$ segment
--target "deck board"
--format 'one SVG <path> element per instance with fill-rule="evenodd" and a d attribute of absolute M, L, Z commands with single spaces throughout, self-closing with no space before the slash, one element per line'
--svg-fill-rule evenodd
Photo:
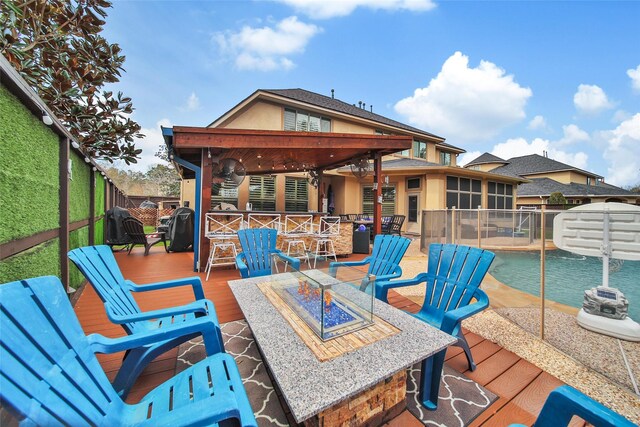
<path fill-rule="evenodd" d="M 478 367 L 474 372 L 469 372 L 465 357 L 460 348 L 451 346 L 447 353 L 447 364 L 468 376 L 498 395 L 499 399 L 473 422 L 471 426 L 486 426 L 503 425 L 515 422 L 531 424 L 551 389 L 562 382 L 510 352 L 474 333 L 463 331 L 471 349 Z M 142 284 L 198 275 L 202 280 L 205 297 L 213 301 L 220 323 L 244 319 L 243 315 L 226 281 L 240 278 L 239 273 L 233 268 L 224 267 L 212 270 L 209 281 L 205 281 L 205 275 L 192 272 L 193 253 L 165 253 L 162 247 L 153 247 L 149 256 L 144 257 L 141 249 L 129 255 L 124 252 L 117 252 L 116 257 L 124 277 L 138 284 Z M 86 286 L 76 301 L 74 309 L 86 334 L 99 333 L 112 337 L 125 335 L 120 326 L 110 323 L 104 311 L 104 306 L 91 286 Z M 177 350 L 173 349 L 154 360 L 138 379 L 127 400 L 136 403 L 148 392 L 173 375 Z M 190 285 L 166 290 L 135 293 L 135 299 L 144 311 L 193 302 L 194 297 Z M 123 353 L 97 356 L 109 378 L 113 378 L 119 367 Z M 419 305 L 396 292 L 389 291 L 389 302 L 396 307 L 412 312 L 419 310 Z M 401 415 L 386 425 L 392 426 L 418 426 L 422 424 L 405 410 Z M 347 260 L 360 260 L 364 255 L 354 255 Z"/>

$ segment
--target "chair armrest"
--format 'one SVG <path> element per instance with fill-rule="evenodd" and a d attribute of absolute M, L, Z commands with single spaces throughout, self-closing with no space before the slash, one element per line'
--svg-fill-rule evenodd
<path fill-rule="evenodd" d="M 277 254 L 278 257 L 282 259 L 291 264 L 294 269 L 299 270 L 300 270 L 300 260 L 296 258 L 287 255 L 280 250 L 276 249 L 272 251 L 272 254 Z"/>
<path fill-rule="evenodd" d="M 444 332 L 454 335 L 457 332 L 455 328 L 459 327 L 461 321 L 486 309 L 489 305 L 489 299 L 486 293 L 480 289 L 477 289 L 473 296 L 477 299 L 477 301 L 468 305 L 446 312 L 443 319 L 440 329 Z"/>
<path fill-rule="evenodd" d="M 193 302 L 185 305 L 143 312 L 130 315 L 121 315 L 114 312 L 110 303 L 104 303 L 109 320 L 114 323 L 119 324 L 155 319 L 183 314 L 194 313 L 204 313 L 202 314 L 213 313 L 214 318 L 216 316 L 214 306 L 212 302 L 206 299 Z"/>
<path fill-rule="evenodd" d="M 248 268 L 245 262 L 245 256 L 241 251 L 236 257 L 235 261 L 242 278 L 247 278 L 249 277 Z"/>
<path fill-rule="evenodd" d="M 151 331 L 138 333 L 117 338 L 109 338 L 99 334 L 91 334 L 86 336 L 92 351 L 96 353 L 109 354 L 154 344 L 174 338 L 192 334 L 201 334 L 209 355 L 225 349 L 219 349 L 218 339 L 220 332 L 218 324 L 208 317 L 201 317 L 189 322 L 182 323 L 170 328 L 164 328 Z"/>
<path fill-rule="evenodd" d="M 572 417 L 576 415 L 591 424 L 601 427 L 631 427 L 636 425 L 620 415 L 584 394 L 573 388 L 567 385 L 563 385 L 552 391 L 545 402 L 536 422 L 535 426 L 540 427 L 563 426 L 568 425 Z"/>
<path fill-rule="evenodd" d="M 387 298 L 387 294 L 389 289 L 401 287 L 412 286 L 416 285 L 427 280 L 427 273 L 419 273 L 418 275 L 411 279 L 388 281 L 385 280 L 379 281 L 376 278 L 375 289 L 375 297 L 381 301 L 388 302 Z"/>
<path fill-rule="evenodd" d="M 342 261 L 335 262 L 335 261 L 330 263 L 329 268 L 329 274 L 335 277 L 336 272 L 338 267 L 345 266 L 362 266 L 367 264 L 370 263 L 370 257 L 366 257 L 360 261 L 356 261 L 340 262 Z"/>
<path fill-rule="evenodd" d="M 193 287 L 194 295 L 197 300 L 205 299 L 201 279 L 197 276 L 192 277 L 189 277 L 142 285 L 138 285 L 131 281 L 127 280 L 125 282 L 130 290 L 136 292 L 141 292 L 164 289 L 174 287 L 190 285 Z"/>

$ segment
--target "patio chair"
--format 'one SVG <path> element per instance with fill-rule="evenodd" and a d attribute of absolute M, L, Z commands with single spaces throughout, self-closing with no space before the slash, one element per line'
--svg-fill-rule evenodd
<path fill-rule="evenodd" d="M 166 331 L 178 325 L 192 323 L 199 317 L 206 317 L 214 326 L 215 334 L 209 339 L 217 345 L 208 346 L 209 355 L 219 352 L 224 352 L 223 342 L 218 320 L 213 303 L 205 298 L 200 277 L 193 277 L 143 285 L 139 285 L 124 279 L 113 254 L 107 245 L 76 248 L 68 253 L 69 258 L 83 274 L 104 303 L 107 315 L 110 321 L 121 325 L 127 334 L 134 336 L 152 331 Z M 163 341 L 128 351 L 125 355 L 122 366 L 113 382 L 113 386 L 124 399 L 127 395 L 136 379 L 149 362 L 159 355 L 193 338 L 195 333 L 181 336 L 172 336 Z M 186 305 L 157 310 L 142 312 L 132 295 L 132 292 L 150 291 L 188 285 L 192 286 L 196 301 Z"/>
<path fill-rule="evenodd" d="M 150 234 L 148 235 L 144 233 L 144 228 L 142 222 L 133 217 L 127 217 L 122 220 L 122 224 L 126 234 L 131 238 L 131 242 L 129 245 L 128 253 L 129 255 L 134 246 L 139 245 L 143 245 L 145 248 L 144 256 L 148 255 L 151 247 L 159 243 L 163 243 L 166 252 L 168 252 L 164 233 L 158 234 Z"/>
<path fill-rule="evenodd" d="M 476 367 L 470 349 L 461 329 L 461 321 L 487 308 L 489 304 L 488 296 L 479 287 L 495 256 L 492 252 L 477 248 L 452 244 L 430 244 L 429 251 L 427 272 L 418 274 L 414 279 L 389 281 L 376 281 L 376 298 L 387 303 L 388 289 L 416 285 L 424 282 L 426 286 L 424 302 L 419 312 L 411 315 L 457 338 L 455 345 L 463 349 L 469 364 L 469 369 L 473 371 Z M 426 386 L 432 390 L 427 394 L 431 399 L 420 400 L 427 409 L 436 409 L 440 375 L 444 362 L 445 350 L 422 362 L 422 370 L 434 372 L 432 384 L 421 384 L 421 397 Z M 472 304 L 472 299 L 477 300 Z"/>
<path fill-rule="evenodd" d="M 401 229 L 403 224 L 405 220 L 405 215 L 393 215 L 387 222 L 383 221 L 382 226 L 382 234 L 394 234 L 401 235 Z"/>
<path fill-rule="evenodd" d="M 426 286 L 425 297 L 422 308 L 414 316 L 458 338 L 456 345 L 464 349 L 469 365 L 470 370 L 474 371 L 476 366 L 473 361 L 470 350 L 461 329 L 462 320 L 483 310 L 489 305 L 488 296 L 479 287 L 489 268 L 495 256 L 492 252 L 466 246 L 450 244 L 431 244 L 429 248 L 428 265 L 426 273 L 421 273 L 412 279 L 381 282 L 376 280 L 376 298 L 387 303 L 387 293 L 388 289 L 416 285 L 424 282 Z M 472 304 L 472 299 L 477 300 Z"/>
<path fill-rule="evenodd" d="M 0 285 L 0 305 L 2 312 L 0 319 L 2 354 L 0 358 L 0 400 L 5 408 L 22 421 L 20 425 L 169 425 L 173 426 L 210 425 L 227 420 L 237 420 L 243 426 L 257 426 L 236 362 L 230 355 L 222 353 L 211 355 L 150 391 L 138 404 L 127 404 L 113 388 L 94 353 L 112 353 L 147 346 L 179 336 L 202 334 L 206 346 L 214 349 L 218 344 L 210 339 L 215 335 L 217 326 L 208 318 L 200 318 L 193 322 L 181 324 L 172 329 L 159 330 L 118 338 L 109 338 L 96 334 L 85 336 L 60 280 L 56 277 L 48 276 L 14 282 Z"/>
<path fill-rule="evenodd" d="M 336 262 L 331 262 L 329 270 L 331 275 L 335 277 L 337 270 L 340 266 L 350 266 L 354 267 L 368 265 L 368 275 L 375 275 L 375 287 L 379 281 L 386 281 L 391 279 L 398 278 L 403 274 L 399 264 L 412 240 L 400 236 L 380 235 L 376 235 L 374 241 L 372 254 L 360 261 Z M 375 289 L 370 289 L 370 283 L 365 277 L 360 286 L 360 290 L 373 293 Z"/>
<path fill-rule="evenodd" d="M 277 254 L 294 268 L 299 270 L 300 266 L 300 260 L 286 255 L 280 250 L 276 248 L 277 233 L 276 229 L 262 228 L 256 229 L 244 229 L 238 231 L 238 236 L 242 250 L 236 257 L 236 263 L 242 278 L 265 276 L 271 274 L 271 258 L 273 254 Z"/>
<path fill-rule="evenodd" d="M 584 394 L 566 384 L 557 388 L 550 393 L 534 425 L 536 427 L 549 427 L 568 426 L 573 416 L 576 415 L 584 420 L 590 425 L 601 427 L 630 427 L 637 426 L 620 415 Z M 525 427 L 520 424 L 511 424 L 510 427 Z"/>

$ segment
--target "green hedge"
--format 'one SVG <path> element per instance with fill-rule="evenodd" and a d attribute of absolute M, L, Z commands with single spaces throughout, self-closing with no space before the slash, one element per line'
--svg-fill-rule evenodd
<path fill-rule="evenodd" d="M 96 179 L 95 194 L 95 210 L 96 216 L 103 215 L 105 210 L 105 181 L 102 176 L 98 173 L 95 174 Z"/>
<path fill-rule="evenodd" d="M 79 247 L 88 246 L 89 242 L 89 231 L 88 227 L 84 227 L 69 233 L 69 251 Z M 71 261 L 68 261 L 69 265 L 69 286 L 75 289 L 79 288 L 85 280 L 83 275 L 75 266 Z"/>
<path fill-rule="evenodd" d="M 95 225 L 94 236 L 94 241 L 95 245 L 99 245 L 104 244 L 104 219 L 99 219 L 101 220 L 96 221 Z"/>
<path fill-rule="evenodd" d="M 69 182 L 69 220 L 71 223 L 89 218 L 90 192 L 90 165 L 85 162 L 83 157 L 71 152 L 70 157 L 72 161 L 72 178 Z"/>
<path fill-rule="evenodd" d="M 59 227 L 59 139 L 55 134 L 27 109 L 4 86 L 0 86 L 0 205 L 3 212 L 0 216 L 0 244 Z"/>
<path fill-rule="evenodd" d="M 29 278 L 48 275 L 52 275 L 60 277 L 59 250 L 59 239 L 53 239 L 42 244 L 3 260 L 0 263 L 0 283 L 4 283 Z"/>

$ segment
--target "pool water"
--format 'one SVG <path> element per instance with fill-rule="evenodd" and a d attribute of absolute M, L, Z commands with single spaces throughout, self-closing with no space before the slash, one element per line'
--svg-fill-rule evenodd
<path fill-rule="evenodd" d="M 546 299 L 551 300 L 574 307 L 582 307 L 584 291 L 602 284 L 602 260 L 595 257 L 587 257 L 570 253 L 562 250 L 552 250 L 546 252 L 545 261 L 545 287 Z M 489 272 L 499 281 L 509 286 L 536 296 L 540 295 L 540 252 L 495 251 L 496 257 Z M 623 292 L 629 303 L 629 316 L 635 320 L 640 322 L 640 261 L 624 261 L 619 271 L 610 272 L 609 279 L 609 286 L 616 288 Z"/>

